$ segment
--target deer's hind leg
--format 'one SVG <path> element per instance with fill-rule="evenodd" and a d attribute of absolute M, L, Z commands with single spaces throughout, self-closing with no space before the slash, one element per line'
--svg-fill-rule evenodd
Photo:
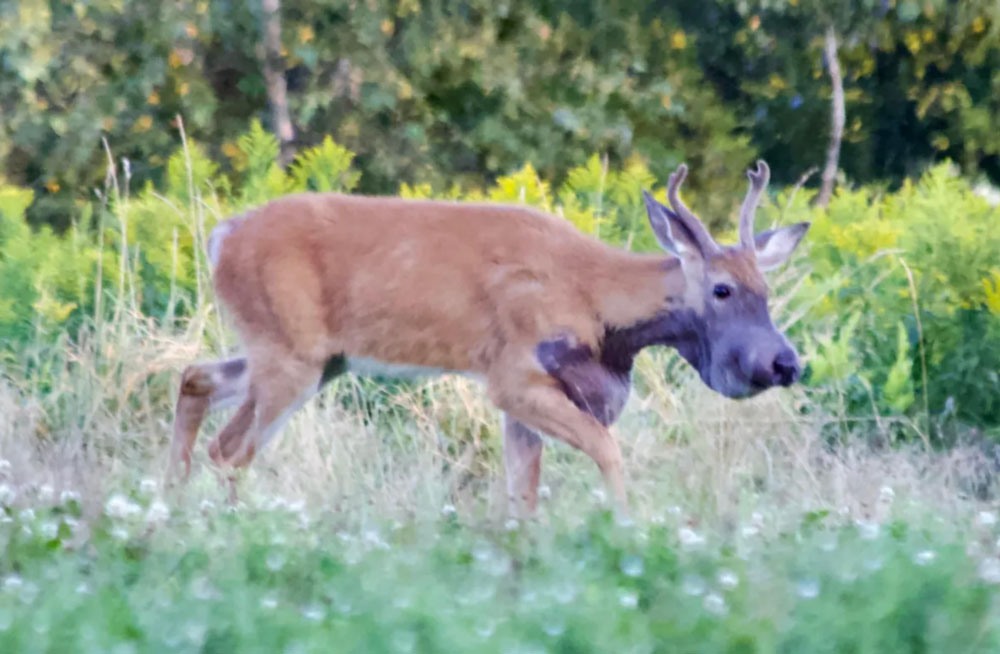
<path fill-rule="evenodd" d="M 318 363 L 281 355 L 271 349 L 267 355 L 251 360 L 249 391 L 244 401 L 231 420 L 220 432 L 209 448 L 210 457 L 220 466 L 239 468 L 249 465 L 255 456 L 281 429 L 291 416 L 319 391 L 326 382 L 346 370 L 346 361 L 340 354 Z"/>
<path fill-rule="evenodd" d="M 178 472 L 178 467 L 183 464 L 182 478 L 186 479 L 190 475 L 191 453 L 203 420 L 210 411 L 243 402 L 248 392 L 249 379 L 248 362 L 244 356 L 230 359 L 198 363 L 189 366 L 184 370 L 176 403 L 174 425 L 168 465 L 167 479 L 172 479 Z"/>

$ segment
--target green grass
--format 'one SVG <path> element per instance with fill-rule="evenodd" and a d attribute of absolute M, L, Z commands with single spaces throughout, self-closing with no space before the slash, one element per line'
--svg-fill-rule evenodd
<path fill-rule="evenodd" d="M 593 463 L 564 445 L 549 444 L 543 463 L 544 498 L 537 520 L 515 525 L 507 520 L 498 417 L 475 382 L 457 377 L 392 387 L 345 376 L 301 410 L 240 481 L 240 502 L 231 508 L 198 443 L 194 477 L 184 488 L 161 489 L 170 425 L 173 371 L 200 354 L 185 337 L 122 318 L 105 346 L 86 340 L 68 350 L 40 349 L 38 360 L 60 361 L 43 389 L 15 376 L 0 381 L 0 652 L 865 652 L 1000 652 L 999 561 L 995 508 L 969 491 L 990 481 L 981 452 L 959 448 L 933 453 L 916 444 L 872 450 L 860 439 L 832 447 L 821 431 L 830 419 L 801 387 L 737 403 L 716 396 L 667 355 L 645 353 L 637 363 L 636 392 L 615 431 L 622 442 L 634 523 L 618 525 L 607 512 L 605 495 Z M 210 433 L 226 416 L 220 414 L 205 429 Z"/>
<path fill-rule="evenodd" d="M 767 536 L 751 520 L 726 531 L 699 533 L 677 509 L 644 523 L 616 524 L 607 512 L 590 506 L 583 521 L 522 524 L 464 523 L 448 509 L 439 517 L 347 527 L 340 518 L 286 503 L 234 510 L 205 505 L 170 511 L 160 501 L 138 492 L 111 497 L 101 515 L 87 522 L 76 499 L 7 512 L 0 530 L 3 578 L 0 590 L 0 652 L 29 652 L 953 652 L 996 651 L 1000 646 L 1000 621 L 993 584 L 1000 571 L 969 556 L 968 543 L 981 541 L 992 548 L 993 524 L 959 536 L 932 520 L 854 526 L 821 512 L 804 514 L 796 530 Z"/>

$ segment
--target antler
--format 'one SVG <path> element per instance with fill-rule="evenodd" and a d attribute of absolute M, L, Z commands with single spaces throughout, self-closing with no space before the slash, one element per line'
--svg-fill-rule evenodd
<path fill-rule="evenodd" d="M 768 184 L 770 173 L 768 165 L 762 160 L 758 160 L 754 169 L 748 169 L 747 174 L 750 181 L 750 186 L 741 208 L 739 226 L 740 240 L 742 247 L 753 250 L 755 248 L 754 231 L 754 223 L 755 213 L 760 200 Z"/>
<path fill-rule="evenodd" d="M 668 199 L 675 213 L 696 240 L 704 255 L 708 255 L 717 252 L 720 248 L 703 224 L 680 199 L 679 190 L 685 179 L 688 171 L 686 164 L 682 164 L 669 176 L 668 189 Z"/>

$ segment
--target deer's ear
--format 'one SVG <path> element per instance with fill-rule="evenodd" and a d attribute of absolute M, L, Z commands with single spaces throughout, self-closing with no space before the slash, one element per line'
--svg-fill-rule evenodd
<path fill-rule="evenodd" d="M 656 200 L 648 191 L 642 190 L 649 221 L 658 242 L 663 249 L 679 257 L 704 256 L 694 235 L 674 211 Z"/>
<path fill-rule="evenodd" d="M 767 271 L 776 268 L 785 263 L 800 243 L 810 226 L 809 221 L 766 231 L 755 236 L 755 243 L 757 262 L 760 270 Z"/>

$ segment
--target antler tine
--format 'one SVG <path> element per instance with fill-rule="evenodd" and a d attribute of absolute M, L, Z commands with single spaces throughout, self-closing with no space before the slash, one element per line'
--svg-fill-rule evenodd
<path fill-rule="evenodd" d="M 668 199 L 672 208 L 697 241 L 704 254 L 708 254 L 718 251 L 719 247 L 703 224 L 680 199 L 679 190 L 687 176 L 688 168 L 683 162 L 669 177 L 668 186 Z"/>
<path fill-rule="evenodd" d="M 762 160 L 758 160 L 754 169 L 747 169 L 747 175 L 750 181 L 750 186 L 741 208 L 739 225 L 740 239 L 743 248 L 754 249 L 754 221 L 756 209 L 769 181 L 770 173 L 768 165 Z"/>

